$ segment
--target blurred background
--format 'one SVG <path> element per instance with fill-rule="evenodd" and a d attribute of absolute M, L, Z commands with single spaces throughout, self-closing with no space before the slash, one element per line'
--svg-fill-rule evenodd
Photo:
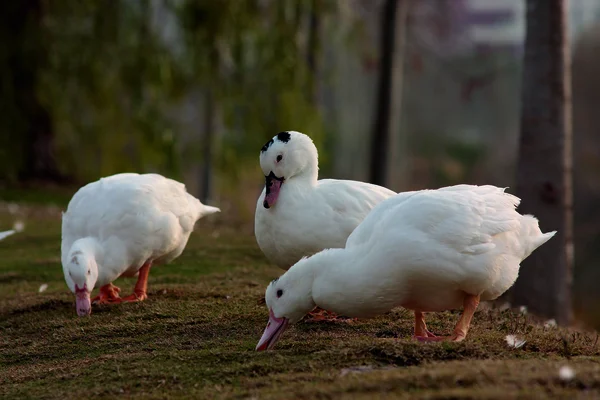
<path fill-rule="evenodd" d="M 0 199 L 5 202 L 34 201 L 51 193 L 65 193 L 68 199 L 78 186 L 107 175 L 122 172 L 157 172 L 185 182 L 189 191 L 207 203 L 220 206 L 227 221 L 251 232 L 256 202 L 265 181 L 257 163 L 260 147 L 280 130 L 297 130 L 311 135 L 320 151 L 320 176 L 371 181 L 371 147 L 384 119 L 392 134 L 384 147 L 388 156 L 385 185 L 396 191 L 439 187 L 459 183 L 515 186 L 518 150 L 521 78 L 525 28 L 525 0 L 401 0 L 391 14 L 384 0 L 96 0 L 65 1 L 29 0 L 0 3 Z M 572 46 L 574 150 L 575 239 L 576 259 L 574 278 L 575 309 L 584 309 L 589 294 L 600 293 L 600 175 L 600 138 L 595 129 L 598 122 L 600 51 L 600 0 L 569 1 L 569 40 Z M 386 65 L 391 73 L 387 82 L 390 112 L 381 111 L 381 74 Z"/>

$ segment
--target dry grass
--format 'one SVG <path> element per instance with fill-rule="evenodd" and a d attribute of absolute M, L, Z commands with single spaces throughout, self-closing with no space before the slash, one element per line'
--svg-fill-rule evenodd
<path fill-rule="evenodd" d="M 60 227 L 58 211 L 34 206 L 17 216 L 26 223 L 26 230 L 0 242 L 0 398 L 32 398 L 64 399 L 93 398 L 313 398 L 531 398 L 600 397 L 600 346 L 596 334 L 549 327 L 545 327 L 511 310 L 482 310 L 476 314 L 470 334 L 465 343 L 420 344 L 411 340 L 412 314 L 399 309 L 373 320 L 345 323 L 299 323 L 285 334 L 274 351 L 260 353 L 253 351 L 268 318 L 264 305 L 257 304 L 269 280 L 281 273 L 264 259 L 252 236 L 243 235 L 208 220 L 193 236 L 183 256 L 171 265 L 154 269 L 149 278 L 149 299 L 143 303 L 95 307 L 91 318 L 77 318 L 73 298 L 64 285 L 59 257 Z M 433 332 L 449 333 L 459 314 L 449 312 L 428 316 L 428 325 Z M 520 349 L 508 348 L 504 339 L 507 334 L 515 334 L 527 341 Z M 16 217 L 0 206 L 0 230 L 7 229 Z M 567 365 L 575 371 L 575 378 L 563 382 L 559 377 L 559 367 Z M 134 280 L 117 281 L 125 293 L 132 289 Z M 41 283 L 49 284 L 47 291 L 37 293 Z"/>

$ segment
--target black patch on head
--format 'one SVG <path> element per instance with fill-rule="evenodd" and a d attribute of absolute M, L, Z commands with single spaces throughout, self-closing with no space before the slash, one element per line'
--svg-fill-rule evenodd
<path fill-rule="evenodd" d="M 284 131 L 277 134 L 277 139 L 282 142 L 285 143 L 287 143 L 291 138 L 291 136 L 289 132 L 288 131 Z"/>
<path fill-rule="evenodd" d="M 273 284 L 277 282 L 279 278 L 275 278 L 274 281 L 273 279 L 271 283 Z"/>
<path fill-rule="evenodd" d="M 284 131 L 279 133 L 276 136 L 277 140 L 283 143 L 287 143 L 291 138 L 290 132 Z M 270 146 L 274 143 L 275 138 L 271 138 L 261 149 L 261 153 L 263 153 L 267 151 Z"/>
<path fill-rule="evenodd" d="M 275 140 L 271 139 L 261 148 L 261 153 L 263 153 L 267 151 L 270 146 L 275 142 L 273 141 Z"/>

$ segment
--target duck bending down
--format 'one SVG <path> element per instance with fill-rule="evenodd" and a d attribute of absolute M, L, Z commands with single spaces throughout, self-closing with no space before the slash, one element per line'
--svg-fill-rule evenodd
<path fill-rule="evenodd" d="M 400 305 L 415 312 L 414 337 L 424 341 L 461 341 L 466 337 L 472 317 L 480 300 L 494 300 L 511 287 L 517 278 L 521 262 L 556 233 L 541 233 L 536 217 L 518 214 L 515 209 L 520 199 L 494 186 L 459 185 L 440 189 L 400 193 L 379 204 L 349 237 L 345 248 L 325 250 L 298 262 L 279 278 L 270 283 L 266 290 L 265 298 L 269 313 L 269 322 L 257 346 L 257 350 L 265 350 L 273 347 L 289 324 L 295 322 L 316 306 L 353 317 L 367 318 L 382 314 Z M 462 306 L 464 310 L 451 336 L 437 337 L 427 330 L 423 313 L 455 309 Z"/>
<path fill-rule="evenodd" d="M 289 268 L 303 257 L 311 255 L 328 248 L 343 248 L 349 236 L 375 206 L 396 193 L 386 188 L 367 183 L 352 180 L 318 179 L 318 151 L 311 138 L 303 133 L 292 131 L 285 131 L 276 135 L 263 146 L 260 153 L 260 165 L 265 177 L 265 186 L 257 202 L 255 216 L 255 237 L 260 248 L 269 260 L 284 270 Z M 317 319 L 323 318 L 315 313 Z"/>
<path fill-rule="evenodd" d="M 61 248 L 64 277 L 69 288 L 76 296 L 76 308 L 79 316 L 90 315 L 92 303 L 113 303 L 141 301 L 147 298 L 147 281 L 151 265 L 167 263 L 181 255 L 197 221 L 204 216 L 218 212 L 218 208 L 204 205 L 187 192 L 183 184 L 156 174 L 123 173 L 100 179 L 79 189 L 72 198 L 62 218 L 62 243 Z M 111 283 L 120 276 L 134 276 L 138 274 L 138 278 L 133 294 L 120 298 L 120 289 Z M 90 300 L 92 290 L 99 285 L 100 291 L 98 296 Z"/>

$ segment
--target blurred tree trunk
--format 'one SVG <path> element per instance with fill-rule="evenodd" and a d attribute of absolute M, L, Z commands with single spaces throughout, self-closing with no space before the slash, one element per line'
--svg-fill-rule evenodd
<path fill-rule="evenodd" d="M 513 305 L 525 305 L 533 312 L 556 319 L 561 324 L 569 323 L 571 316 L 571 290 L 573 256 L 572 233 L 572 214 L 571 95 L 570 58 L 565 0 L 527 0 L 527 22 L 521 105 L 521 131 L 517 183 L 517 193 L 522 199 L 521 212 L 533 214 L 538 217 L 542 231 L 558 230 L 556 236 L 547 244 L 538 249 L 523 263 L 519 278 L 511 292 Z"/>
<path fill-rule="evenodd" d="M 403 59 L 400 47 L 403 45 L 404 37 L 398 38 L 398 33 L 403 33 L 407 18 L 408 0 L 385 0 L 381 15 L 380 52 L 378 92 L 373 130 L 371 137 L 370 182 L 378 185 L 389 186 L 388 171 L 390 148 L 395 141 L 390 139 L 399 134 L 400 124 L 399 116 L 401 105 L 402 88 L 401 84 Z"/>
<path fill-rule="evenodd" d="M 386 171 L 387 181 L 384 186 L 396 191 L 407 190 L 409 183 L 408 175 L 409 171 L 408 154 L 408 142 L 406 136 L 401 134 L 401 129 L 403 118 L 402 112 L 405 50 L 409 8 L 412 0 L 402 0 L 398 6 L 395 24 L 397 28 L 396 35 L 396 42 L 394 47 L 394 51 L 392 71 L 390 110 L 388 133 L 389 138 Z"/>
<path fill-rule="evenodd" d="M 0 1 L 0 43 L 7 59 L 3 67 L 3 81 L 2 96 L 3 112 L 10 113 L 7 117 L 14 123 L 7 127 L 9 136 L 14 140 L 9 147 L 20 154 L 7 154 L 16 164 L 16 174 L 20 180 L 40 180 L 61 181 L 62 177 L 58 170 L 53 151 L 54 135 L 51 116 L 40 102 L 37 93 L 40 72 L 48 60 L 42 39 L 43 4 L 41 0 Z"/>
<path fill-rule="evenodd" d="M 600 331 L 600 292 L 597 287 L 600 280 L 600 210 L 600 181 L 597 174 L 600 169 L 600 136 L 597 129 L 600 122 L 597 106 L 600 102 L 600 82 L 595 78 L 600 67 L 600 30 L 600 23 L 596 23 L 582 33 L 577 40 L 573 50 L 572 76 L 573 88 L 573 191 L 574 203 L 573 218 L 574 230 L 573 239 L 577 254 L 574 265 L 573 288 L 573 316 L 579 321 L 584 321 Z"/>
<path fill-rule="evenodd" d="M 213 91 L 209 88 L 205 89 L 204 104 L 204 129 L 202 141 L 203 150 L 202 151 L 203 155 L 202 160 L 202 172 L 200 194 L 200 199 L 204 204 L 208 204 L 211 200 L 212 192 L 212 177 L 213 171 L 212 167 L 213 151 L 213 141 L 216 128 L 215 101 Z"/>
<path fill-rule="evenodd" d="M 318 6 L 318 0 L 311 0 L 309 19 L 307 51 L 307 61 L 309 76 L 308 94 L 309 100 L 311 100 L 313 104 L 317 104 L 318 99 L 317 92 L 318 66 L 317 62 L 320 42 L 320 20 Z"/>

